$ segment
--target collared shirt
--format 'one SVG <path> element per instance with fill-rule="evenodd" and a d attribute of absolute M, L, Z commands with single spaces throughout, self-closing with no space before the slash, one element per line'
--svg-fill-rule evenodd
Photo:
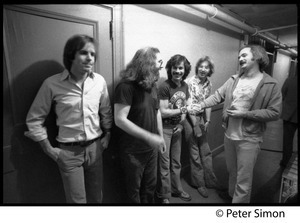
<path fill-rule="evenodd" d="M 57 116 L 56 123 L 59 128 L 59 132 L 56 138 L 58 142 L 70 142 L 91 140 L 100 136 L 104 131 L 108 131 L 112 126 L 112 112 L 106 82 L 100 74 L 92 73 L 87 77 L 82 86 L 78 85 L 71 77 L 68 71 L 64 70 L 63 72 L 52 76 L 46 79 L 43 83 L 27 115 L 26 121 L 29 131 L 25 132 L 25 135 L 35 141 L 40 141 L 47 138 L 47 132 L 44 123 L 45 119 L 53 105 L 55 106 L 55 112 Z"/>
<path fill-rule="evenodd" d="M 195 75 L 187 81 L 192 104 L 198 104 L 203 101 L 208 97 L 210 96 L 212 86 L 210 81 L 207 77 L 206 80 L 203 84 L 201 84 L 201 80 Z M 198 113 L 192 114 L 197 115 L 203 112 L 204 111 L 203 109 Z"/>

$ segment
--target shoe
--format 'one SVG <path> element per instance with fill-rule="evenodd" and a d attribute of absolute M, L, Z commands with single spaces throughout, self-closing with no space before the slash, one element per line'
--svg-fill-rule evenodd
<path fill-rule="evenodd" d="M 227 188 L 223 187 L 218 183 L 213 183 L 215 184 L 207 185 L 206 184 L 206 188 L 211 189 L 213 189 L 221 191 L 227 191 Z"/>
<path fill-rule="evenodd" d="M 179 194 L 173 194 L 174 197 L 178 197 L 183 200 L 186 201 L 190 201 L 192 198 L 187 192 L 183 192 Z"/>
<path fill-rule="evenodd" d="M 208 194 L 207 190 L 203 185 L 202 187 L 198 187 L 197 190 L 200 194 L 202 196 L 205 198 L 208 198 Z"/>
<path fill-rule="evenodd" d="M 169 199 L 166 198 L 162 200 L 162 203 L 165 204 L 169 204 L 170 203 Z"/>
<path fill-rule="evenodd" d="M 228 191 L 224 192 L 225 191 L 219 191 L 217 192 L 219 196 L 220 197 L 225 200 L 231 203 L 232 202 L 232 198 L 228 193 Z"/>

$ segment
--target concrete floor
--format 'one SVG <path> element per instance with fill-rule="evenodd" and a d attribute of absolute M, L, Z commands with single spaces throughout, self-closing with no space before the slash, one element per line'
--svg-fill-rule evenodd
<path fill-rule="evenodd" d="M 268 123 L 268 126 L 264 136 L 264 142 L 261 146 L 261 151 L 258 157 L 254 172 L 254 176 L 252 188 L 251 204 L 274 204 L 279 203 L 279 198 L 282 174 L 284 170 L 279 164 L 282 156 L 282 120 Z M 120 168 L 115 168 L 116 165 L 120 165 L 118 160 L 115 164 L 110 162 L 104 165 L 107 169 L 104 182 L 110 182 L 109 186 L 104 185 L 104 197 L 103 204 L 116 205 L 122 204 L 126 205 L 125 200 L 126 195 L 125 194 L 124 181 L 122 181 L 122 172 Z M 230 201 L 222 199 L 214 189 L 208 189 L 209 194 L 209 198 L 203 198 L 196 189 L 190 186 L 189 165 L 184 165 L 181 175 L 182 175 L 182 182 L 184 190 L 192 196 L 192 200 L 188 202 L 183 201 L 180 199 L 173 196 L 170 200 L 170 205 L 201 205 L 218 204 L 216 205 L 230 204 Z M 225 162 L 224 151 L 213 157 L 213 165 L 215 173 L 222 186 L 227 188 L 228 179 L 228 175 Z M 297 142 L 297 131 L 294 141 L 294 152 L 298 151 Z M 112 174 L 110 173 L 114 169 L 118 171 Z"/>
<path fill-rule="evenodd" d="M 254 171 L 253 188 L 252 190 L 251 203 L 268 204 L 278 203 L 279 199 L 279 195 L 281 180 L 281 175 L 283 170 L 279 165 L 281 158 L 281 153 L 265 150 L 262 149 L 259 155 Z M 189 185 L 189 172 L 188 167 L 183 172 L 182 182 L 184 190 L 192 196 L 192 200 L 188 202 L 182 201 L 181 199 L 173 197 L 170 200 L 171 203 L 176 204 L 204 204 L 225 204 L 230 202 L 221 198 L 218 194 L 216 190 L 212 189 L 208 189 L 209 194 L 209 198 L 204 198 L 199 194 L 197 190 Z M 224 151 L 213 158 L 213 164 L 216 175 L 223 187 L 227 187 L 228 178 L 228 174 L 226 168 L 226 164 L 225 162 Z"/>

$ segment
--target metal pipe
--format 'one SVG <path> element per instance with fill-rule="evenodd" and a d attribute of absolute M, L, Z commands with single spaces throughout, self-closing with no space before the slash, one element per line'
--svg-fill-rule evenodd
<path fill-rule="evenodd" d="M 221 11 L 220 11 L 215 7 L 210 5 L 204 4 L 188 4 L 188 6 L 199 11 L 200 11 L 213 17 L 227 23 L 240 29 L 250 34 L 255 35 L 273 44 L 278 46 L 283 49 L 289 51 L 292 55 L 297 57 L 297 51 L 292 49 L 289 49 L 287 45 L 280 42 L 267 36 L 260 33 L 259 32 L 256 28 L 252 27 L 225 13 Z"/>
<path fill-rule="evenodd" d="M 257 31 L 260 33 L 263 32 L 272 31 L 276 30 L 285 29 L 297 26 L 297 24 L 293 24 L 295 25 L 282 26 L 280 27 L 265 29 Z"/>

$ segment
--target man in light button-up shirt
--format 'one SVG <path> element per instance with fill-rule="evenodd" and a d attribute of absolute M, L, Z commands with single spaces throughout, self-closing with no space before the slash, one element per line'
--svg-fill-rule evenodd
<path fill-rule="evenodd" d="M 110 130 L 112 126 L 112 112 L 106 82 L 102 76 L 92 71 L 93 66 L 96 58 L 96 48 L 93 38 L 83 35 L 75 35 L 67 41 L 64 51 L 64 64 L 66 68 L 63 72 L 52 76 L 46 79 L 42 85 L 28 113 L 26 121 L 27 125 L 29 131 L 25 132 L 26 136 L 39 143 L 47 155 L 57 162 L 63 180 L 66 196 L 67 203 L 100 203 L 102 200 L 102 182 L 103 178 L 102 167 L 102 151 L 107 148 L 110 138 Z M 54 147 L 50 144 L 44 122 L 52 106 L 54 106 L 56 115 L 56 123 L 59 128 L 58 136 L 56 138 L 59 144 L 59 148 Z"/>

